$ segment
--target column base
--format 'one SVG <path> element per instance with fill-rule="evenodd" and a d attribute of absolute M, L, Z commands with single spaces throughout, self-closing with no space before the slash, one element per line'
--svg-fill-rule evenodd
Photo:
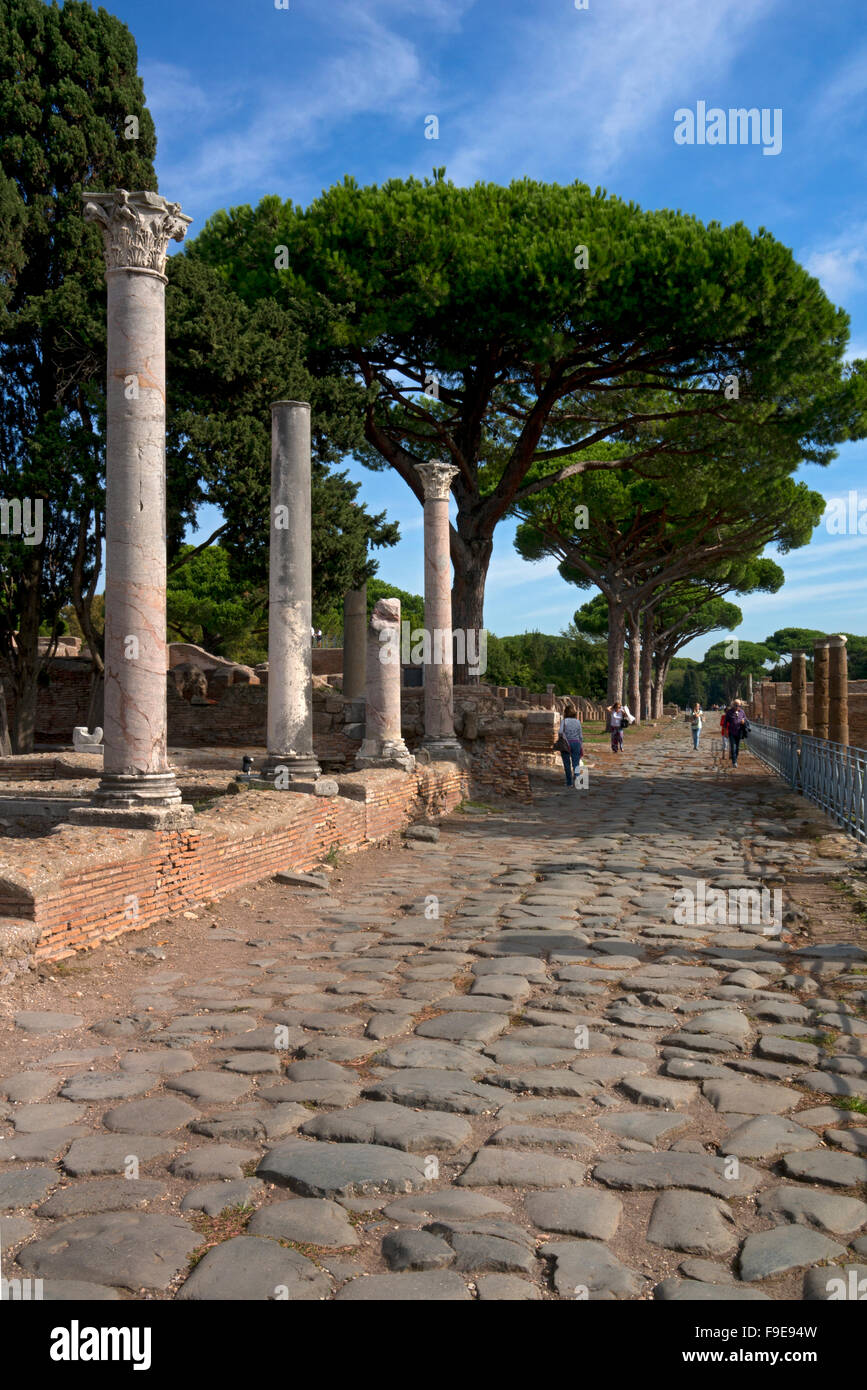
<path fill-rule="evenodd" d="M 423 737 L 419 752 L 426 754 L 431 761 L 445 760 L 464 763 L 468 757 L 460 741 L 455 736 L 449 737 Z"/>
<path fill-rule="evenodd" d="M 193 807 L 183 803 L 173 770 L 156 773 L 107 773 L 103 775 L 88 805 L 71 808 L 68 819 L 70 823 L 85 825 L 114 825 L 133 828 L 170 830 L 189 827 L 194 821 Z"/>
<path fill-rule="evenodd" d="M 273 789 L 280 790 L 289 788 L 292 782 L 300 780 L 309 781 L 319 778 L 321 769 L 314 754 L 277 754 L 269 752 L 258 775 L 259 780 L 270 783 Z"/>
<path fill-rule="evenodd" d="M 402 739 L 382 741 L 375 739 L 365 739 L 355 758 L 355 769 L 396 767 L 410 774 L 415 768 L 416 760 Z"/>

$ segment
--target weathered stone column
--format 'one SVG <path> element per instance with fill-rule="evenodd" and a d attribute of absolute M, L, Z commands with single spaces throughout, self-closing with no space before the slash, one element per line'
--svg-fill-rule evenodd
<path fill-rule="evenodd" d="M 381 598 L 374 606 L 366 632 L 366 716 L 365 737 L 355 761 L 357 767 L 398 766 L 408 772 L 413 770 L 415 762 L 401 736 L 401 602 L 394 598 Z"/>
<path fill-rule="evenodd" d="M 848 673 L 846 643 L 848 638 L 844 635 L 837 634 L 829 636 L 828 708 L 829 740 L 847 746 L 849 742 L 848 697 Z"/>
<path fill-rule="evenodd" d="M 366 678 L 367 622 L 367 592 L 365 583 L 359 589 L 346 591 L 344 598 L 343 668 L 343 694 L 345 699 L 356 699 L 364 695 Z"/>
<path fill-rule="evenodd" d="M 463 750 L 455 735 L 453 701 L 453 660 L 449 518 L 450 482 L 459 469 L 440 460 L 432 460 L 415 466 L 424 486 L 424 596 L 425 600 L 424 733 L 422 746 L 432 758 L 454 758 L 462 756 Z"/>
<path fill-rule="evenodd" d="M 828 685 L 829 669 L 829 643 L 827 638 L 814 642 L 813 720 L 813 735 L 818 738 L 828 739 L 829 713 L 829 689 Z"/>
<path fill-rule="evenodd" d="M 84 219 L 100 223 L 105 246 L 107 293 L 106 585 L 103 775 L 89 807 L 76 809 L 71 818 L 83 824 L 116 820 L 137 827 L 171 828 L 192 822 L 192 808 L 184 805 L 167 757 L 166 648 L 165 315 L 165 262 L 169 239 L 182 240 L 191 218 L 156 193 L 117 191 L 84 195 Z"/>
<path fill-rule="evenodd" d="M 792 659 L 791 668 L 791 709 L 792 731 L 801 733 L 806 732 L 808 727 L 807 714 L 806 661 L 806 651 L 802 649 L 793 649 L 791 655 Z"/>
<path fill-rule="evenodd" d="M 267 753 L 262 776 L 281 790 L 293 781 L 319 777 L 320 769 L 313 752 L 312 664 L 311 447 L 310 406 L 306 402 L 282 401 L 272 404 L 271 513 L 270 523 Z"/>
<path fill-rule="evenodd" d="M 753 676 L 751 672 L 748 672 L 746 676 L 746 701 L 751 704 L 754 698 Z"/>

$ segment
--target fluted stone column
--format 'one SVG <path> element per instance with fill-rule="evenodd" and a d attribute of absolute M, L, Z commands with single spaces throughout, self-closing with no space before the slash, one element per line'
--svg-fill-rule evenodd
<path fill-rule="evenodd" d="M 829 651 L 828 694 L 829 728 L 828 737 L 830 741 L 849 746 L 848 696 L 847 639 L 845 635 L 835 634 L 828 638 Z"/>
<path fill-rule="evenodd" d="M 793 649 L 791 655 L 792 659 L 791 674 L 791 706 L 792 728 L 794 732 L 802 733 L 807 731 L 808 726 L 807 709 L 806 654 L 805 649 Z"/>
<path fill-rule="evenodd" d="M 344 598 L 343 664 L 343 694 L 345 699 L 356 699 L 365 695 L 367 636 L 367 591 L 365 583 L 359 589 L 346 591 Z"/>
<path fill-rule="evenodd" d="M 310 405 L 306 402 L 282 401 L 272 404 L 271 513 L 270 523 L 267 753 L 262 776 L 281 790 L 294 781 L 319 777 L 320 769 L 313 751 L 312 666 L 311 445 Z"/>
<path fill-rule="evenodd" d="M 818 738 L 828 739 L 829 715 L 829 643 L 827 638 L 814 642 L 813 720 L 813 735 Z"/>
<path fill-rule="evenodd" d="M 84 219 L 99 223 L 104 239 L 107 291 L 106 580 L 105 599 L 104 771 L 90 806 L 77 809 L 70 817 L 81 824 L 117 821 L 135 827 L 171 828 L 192 823 L 192 808 L 184 805 L 167 757 L 166 636 L 165 333 L 165 263 L 169 239 L 181 241 L 192 218 L 154 192 L 117 190 L 84 195 Z"/>
<path fill-rule="evenodd" d="M 431 758 L 458 758 L 464 752 L 455 734 L 453 698 L 453 667 L 449 511 L 450 484 L 459 469 L 440 460 L 432 460 L 415 466 L 424 486 L 424 586 L 426 639 L 430 660 L 424 663 L 424 734 L 422 745 Z"/>
<path fill-rule="evenodd" d="M 366 714 L 365 737 L 355 761 L 357 767 L 398 766 L 408 772 L 413 770 L 415 762 L 401 736 L 401 602 L 394 598 L 381 598 L 374 606 L 366 632 Z"/>

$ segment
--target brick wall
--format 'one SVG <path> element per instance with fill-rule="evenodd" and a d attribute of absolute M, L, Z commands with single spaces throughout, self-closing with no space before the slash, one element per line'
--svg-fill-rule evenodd
<path fill-rule="evenodd" d="M 784 730 L 795 731 L 795 715 L 790 682 L 766 682 L 754 689 L 754 700 L 750 708 L 754 717 Z M 848 695 L 850 745 L 867 749 L 867 680 L 849 681 Z M 813 728 L 813 681 L 807 681 L 807 711 L 808 727 Z"/>
<path fill-rule="evenodd" d="M 194 828 L 174 832 L 100 831 L 97 845 L 90 829 L 66 826 L 54 833 L 51 863 L 23 861 L 16 872 L 13 845 L 9 845 L 0 880 L 0 932 L 4 919 L 30 922 L 38 929 L 32 960 L 62 959 L 126 932 L 141 930 L 202 900 L 214 900 L 290 867 L 307 871 L 321 861 L 334 845 L 345 851 L 388 837 L 420 817 L 446 814 L 469 795 L 469 773 L 458 766 L 439 764 L 420 768 L 413 776 L 390 770 L 374 770 L 340 779 L 341 794 L 335 798 L 248 791 L 221 800 L 216 807 L 197 816 Z"/>
<path fill-rule="evenodd" d="M 267 672 L 260 672 L 254 684 L 247 680 L 227 684 L 225 665 L 207 673 L 209 697 L 199 704 L 182 697 L 173 678 L 167 680 L 168 743 L 170 748 L 247 748 L 265 745 L 267 722 Z M 552 748 L 565 697 L 521 691 L 508 693 L 502 688 L 481 684 L 454 687 L 457 732 L 472 746 L 477 733 L 490 739 L 493 730 L 505 741 L 516 739 L 524 750 L 526 763 L 533 765 Z M 71 744 L 73 726 L 86 724 L 92 677 L 89 661 L 64 657 L 48 664 L 48 685 L 39 691 L 36 725 L 37 744 Z M 313 688 L 313 728 L 315 753 L 325 767 L 351 763 L 360 741 L 346 736 L 343 695 L 330 689 Z M 411 750 L 418 747 L 423 733 L 423 689 L 402 688 L 402 734 Z M 314 648 L 314 661 L 339 666 L 340 649 Z M 583 717 L 594 717 L 597 707 L 577 699 Z M 14 707 L 8 679 L 5 683 L 10 716 Z M 190 654 L 178 644 L 173 644 L 172 653 Z"/>

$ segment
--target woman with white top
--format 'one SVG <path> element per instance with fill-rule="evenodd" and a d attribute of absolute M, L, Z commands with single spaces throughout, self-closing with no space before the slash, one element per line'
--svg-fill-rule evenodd
<path fill-rule="evenodd" d="M 691 714 L 691 725 L 693 741 L 693 746 L 695 750 L 699 749 L 701 730 L 703 726 L 703 713 L 699 702 L 697 700 L 693 706 Z"/>

